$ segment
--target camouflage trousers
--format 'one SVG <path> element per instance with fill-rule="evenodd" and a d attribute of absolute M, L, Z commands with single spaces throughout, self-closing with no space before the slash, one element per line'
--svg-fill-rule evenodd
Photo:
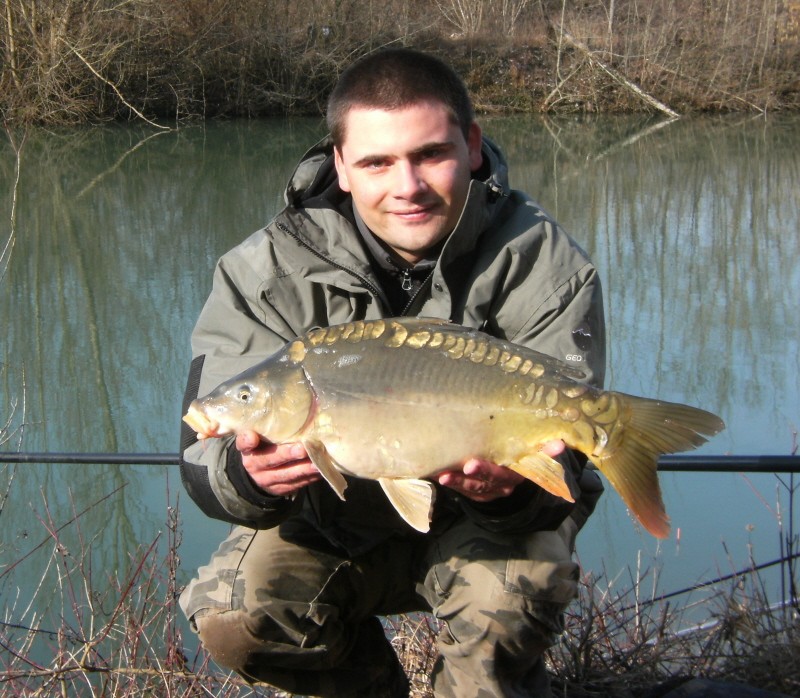
<path fill-rule="evenodd" d="M 551 696 L 542 654 L 563 628 L 563 609 L 577 593 L 578 566 L 570 559 L 577 527 L 569 517 L 558 530 L 513 537 L 491 534 L 465 519 L 441 534 L 391 540 L 354 560 L 342 557 L 311 531 L 294 521 L 270 530 L 235 529 L 182 593 L 180 605 L 215 661 L 252 681 L 262 681 L 293 694 L 345 698 L 407 698 L 410 686 L 377 616 L 421 610 L 432 612 L 444 625 L 438 639 L 438 656 L 432 678 L 435 695 L 442 698 L 498 698 L 502 696 Z"/>

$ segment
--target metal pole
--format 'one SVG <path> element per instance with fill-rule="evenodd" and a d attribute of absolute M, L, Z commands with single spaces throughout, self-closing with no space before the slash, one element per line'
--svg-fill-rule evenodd
<path fill-rule="evenodd" d="M 659 458 L 657 470 L 667 472 L 736 472 L 769 473 L 800 473 L 800 455 L 744 455 L 740 456 L 726 455 L 667 455 Z"/>
<path fill-rule="evenodd" d="M 126 454 L 116 453 L 60 453 L 56 452 L 40 453 L 2 452 L 0 456 L 0 463 L 70 464 L 99 464 L 122 465 L 179 465 L 179 454 L 130 453 Z"/>
<path fill-rule="evenodd" d="M 726 455 L 665 455 L 658 460 L 658 470 L 664 472 L 740 472 L 763 473 L 800 473 L 800 455 L 744 455 L 740 456 Z M 82 464 L 137 465 L 153 465 L 170 466 L 179 464 L 179 453 L 100 453 L 0 452 L 0 463 Z"/>

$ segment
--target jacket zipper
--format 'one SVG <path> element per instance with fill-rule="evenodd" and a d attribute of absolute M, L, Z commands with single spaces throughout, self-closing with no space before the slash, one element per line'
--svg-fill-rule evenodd
<path fill-rule="evenodd" d="M 402 316 L 407 316 L 412 306 L 422 291 L 427 286 L 436 269 L 432 269 L 422 282 L 412 297 L 411 297 L 401 313 Z M 405 277 L 403 282 L 405 285 Z M 410 283 L 410 277 L 409 279 L 409 285 Z M 407 270 L 405 273 L 408 274 Z"/>

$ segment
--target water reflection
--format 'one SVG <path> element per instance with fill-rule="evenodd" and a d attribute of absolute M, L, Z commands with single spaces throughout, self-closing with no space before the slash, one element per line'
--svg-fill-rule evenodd
<path fill-rule="evenodd" d="M 30 132 L 24 145 L 18 196 L 16 242 L 0 293 L 0 319 L 3 329 L 0 410 L 25 397 L 23 450 L 174 452 L 188 354 L 188 335 L 209 288 L 215 258 L 266 221 L 281 204 L 282 188 L 299 155 L 323 132 L 319 119 L 246 123 L 221 123 L 158 134 L 136 127 Z M 705 449 L 715 453 L 789 453 L 797 423 L 800 367 L 797 314 L 800 285 L 798 217 L 800 119 L 687 119 L 668 124 L 644 117 L 590 119 L 484 118 L 484 130 L 505 148 L 511 164 L 512 185 L 528 190 L 567 227 L 594 258 L 604 279 L 609 327 L 609 384 L 617 389 L 697 404 L 721 413 L 730 428 Z M 41 530 L 31 510 L 42 511 L 44 497 L 61 519 L 118 487 L 121 492 L 87 515 L 83 526 L 97 536 L 98 566 L 108 570 L 123 567 L 128 551 L 163 527 L 167 487 L 163 472 L 142 467 L 27 466 L 20 469 L 2 513 L 5 562 L 27 550 L 22 531 Z M 771 547 L 775 529 L 767 512 L 755 510 L 752 492 L 732 476 L 665 477 L 667 505 L 682 530 L 715 537 L 731 536 L 745 549 L 743 517 L 756 522 Z M 592 549 L 626 562 L 635 548 L 653 543 L 635 532 L 618 501 L 609 496 L 593 529 Z M 187 570 L 206 558 L 219 525 L 204 520 L 184 498 Z M 5 141 L 0 147 L 0 222 L 9 220 L 16 159 Z M 680 577 L 700 578 L 708 564 L 708 549 L 684 538 Z M 740 505 L 709 508 L 709 488 Z M 173 472 L 169 487 L 180 488 Z"/>
<path fill-rule="evenodd" d="M 120 128 L 29 134 L 24 147 L 18 198 L 16 241 L 0 299 L 0 316 L 4 329 L 3 405 L 25 395 L 24 451 L 175 452 L 179 406 L 188 358 L 188 334 L 209 289 L 212 262 L 235 238 L 257 227 L 280 205 L 280 190 L 295 157 L 306 146 L 313 123 L 186 130 L 155 137 L 138 129 Z M 106 493 L 122 488 L 119 496 L 85 516 L 86 527 L 106 531 L 96 551 L 98 569 L 123 568 L 134 544 L 151 538 L 162 525 L 166 487 L 162 473 L 146 468 L 87 466 L 25 466 L 18 469 L 13 495 L 2 513 L 9 544 L 12 530 L 30 530 L 31 507 L 41 512 L 44 494 L 62 520 Z M 9 161 L 4 152 L 2 192 L 9 192 Z M 12 556 L 21 550 L 3 550 Z"/>

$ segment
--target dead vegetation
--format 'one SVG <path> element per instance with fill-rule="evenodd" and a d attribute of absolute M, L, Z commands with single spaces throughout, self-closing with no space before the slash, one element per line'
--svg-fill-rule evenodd
<path fill-rule="evenodd" d="M 184 636 L 177 606 L 180 535 L 180 517 L 176 499 L 169 496 L 163 535 L 129 553 L 126 570 L 94 570 L 91 542 L 100 533 L 83 529 L 86 514 L 121 493 L 114 490 L 79 511 L 55 513 L 44 502 L 39 517 L 42 531 L 30 536 L 27 551 L 0 571 L 5 610 L 0 625 L 0 691 L 9 696 L 65 695 L 74 696 L 284 696 L 266 686 L 251 686 L 213 666 L 192 635 Z M 638 567 L 626 583 L 595 576 L 584 577 L 580 596 L 567 615 L 566 631 L 547 656 L 557 695 L 566 698 L 653 698 L 691 677 L 723 678 L 794 695 L 800 694 L 800 630 L 796 575 L 797 536 L 785 531 L 783 535 L 790 547 L 779 565 L 787 595 L 779 604 L 770 599 L 758 570 L 743 570 L 707 586 L 690 604 L 684 595 L 654 596 L 651 572 Z M 387 632 L 412 680 L 414 698 L 429 698 L 438 623 L 427 614 L 386 618 Z M 30 564 L 41 565 L 41 579 L 33 590 L 19 590 L 14 577 Z"/>
<path fill-rule="evenodd" d="M 404 44 L 442 53 L 466 76 L 480 108 L 487 111 L 641 111 L 657 109 L 680 114 L 701 110 L 795 110 L 800 104 L 800 3 L 790 0 L 651 0 L 645 3 L 634 0 L 504 0 L 487 4 L 481 0 L 392 0 L 380 4 L 341 0 L 334 2 L 258 2 L 254 0 L 86 0 L 5 0 L 0 21 L 0 114 L 5 122 L 72 123 L 110 119 L 143 119 L 165 125 L 193 118 L 319 113 L 341 69 L 356 56 L 385 45 Z"/>

